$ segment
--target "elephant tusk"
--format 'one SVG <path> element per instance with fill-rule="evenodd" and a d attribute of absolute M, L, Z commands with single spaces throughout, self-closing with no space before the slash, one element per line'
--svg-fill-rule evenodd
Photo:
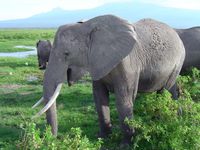
<path fill-rule="evenodd" d="M 58 96 L 62 86 L 62 83 L 59 83 L 61 84 L 57 84 L 59 85 L 57 86 L 55 91 L 52 97 L 51 98 L 42 110 L 36 114 L 33 118 L 39 117 L 41 115 L 49 109 L 56 100 L 56 99 Z"/>
<path fill-rule="evenodd" d="M 37 103 L 32 106 L 32 108 L 34 108 L 41 104 L 44 100 L 43 96 Z"/>

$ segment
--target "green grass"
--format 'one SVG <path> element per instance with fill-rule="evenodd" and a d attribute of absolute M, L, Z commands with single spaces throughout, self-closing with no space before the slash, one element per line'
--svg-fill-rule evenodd
<path fill-rule="evenodd" d="M 35 46 L 37 41 L 40 39 L 41 40 L 46 40 L 48 39 L 52 41 L 55 33 L 56 31 L 56 29 L 0 29 L 0 52 L 9 52 L 26 51 L 30 49 L 20 48 L 19 48 L 14 47 L 20 45 L 31 46 Z"/>
<path fill-rule="evenodd" d="M 42 107 L 38 107 L 36 110 L 31 109 L 32 105 L 37 102 L 42 95 L 42 88 L 43 72 L 38 69 L 36 56 L 32 56 L 27 58 L 4 58 L 0 57 L 0 119 L 1 117 L 0 126 L 0 147 L 7 147 L 12 143 L 18 141 L 23 131 L 20 127 L 27 121 L 31 120 L 31 117 L 35 115 Z M 69 131 L 73 127 L 80 127 L 83 131 L 83 135 L 85 135 L 94 142 L 97 141 L 96 134 L 98 130 L 98 126 L 97 115 L 94 108 L 94 104 L 92 98 L 91 88 L 91 84 L 88 80 L 86 77 L 86 83 L 78 83 L 71 87 L 64 85 L 62 89 L 61 93 L 58 98 L 58 108 L 59 136 Z M 35 120 L 35 121 L 40 129 L 44 130 L 45 122 L 46 123 L 44 114 L 42 117 Z M 38 81 L 30 81 L 28 80 L 30 76 L 37 77 Z M 12 144 L 13 147 L 8 148 L 15 149 L 15 145 Z"/>
<path fill-rule="evenodd" d="M 0 147 L 6 147 L 15 141 L 16 142 L 18 141 L 23 130 L 19 127 L 27 121 L 31 120 L 31 117 L 35 115 L 42 107 L 38 107 L 36 110 L 31 109 L 32 105 L 37 102 L 42 95 L 42 86 L 43 72 L 37 68 L 37 61 L 36 56 L 21 59 L 19 58 L 0 58 L 0 70 L 0 112 Z M 86 135 L 94 144 L 97 140 L 96 136 L 98 131 L 98 124 L 97 115 L 94 107 L 94 103 L 92 97 L 91 83 L 89 82 L 87 77 L 84 83 L 78 83 L 71 87 L 64 85 L 58 98 L 57 104 L 58 110 L 59 135 L 63 135 L 67 132 L 69 132 L 72 127 L 79 127 L 83 130 L 83 135 Z M 45 115 L 42 116 L 34 121 L 41 130 L 44 130 L 45 124 Z M 38 80 L 33 82 L 27 80 L 29 76 L 34 76 L 38 78 Z M 24 65 L 27 61 L 29 65 Z M 113 111 L 111 112 L 115 114 L 117 112 Z M 14 144 L 11 148 L 15 148 Z M 114 102 L 111 104 L 114 105 Z"/>
<path fill-rule="evenodd" d="M 39 111 L 40 107 L 35 110 L 31 109 L 31 107 L 42 95 L 42 78 L 43 72 L 37 68 L 37 61 L 36 57 L 30 57 L 25 59 L 7 58 L 0 58 L 1 65 L 0 69 L 0 119 L 1 117 L 0 126 L 0 142 L 1 140 L 0 148 L 2 143 L 7 143 L 12 142 L 18 140 L 21 132 L 20 125 L 24 123 L 24 121 L 28 120 Z M 93 137 L 95 140 L 95 134 L 98 128 L 96 115 L 94 109 L 94 104 L 92 99 L 91 88 L 91 83 L 86 83 L 84 84 L 77 84 L 70 88 L 65 85 L 62 90 L 60 95 L 58 99 L 59 133 L 61 134 L 64 132 L 68 131 L 73 127 L 80 127 L 84 129 L 83 134 L 87 133 L 87 137 Z M 44 127 L 45 120 L 44 115 L 36 121 L 39 127 Z M 28 81 L 28 76 L 34 76 L 39 79 L 36 81 Z M 27 61 L 30 65 L 24 65 Z M 92 129 L 93 133 L 88 131 Z"/>
<path fill-rule="evenodd" d="M 136 121 L 133 125 L 137 125 L 138 131 L 135 138 L 139 141 L 134 141 L 136 149 L 149 149 L 153 147 L 158 143 L 170 149 L 173 147 L 178 147 L 178 144 L 175 140 L 179 139 L 187 142 L 188 146 L 192 147 L 193 146 L 188 144 L 198 144 L 193 141 L 198 140 L 197 131 L 200 133 L 200 128 L 190 128 L 190 124 L 197 123 L 200 127 L 199 116 L 200 112 L 199 108 L 200 88 L 200 75 L 197 69 L 189 73 L 189 75 L 179 78 L 179 84 L 182 90 L 182 96 L 179 103 L 170 99 L 168 94 L 164 93 L 164 96 L 156 96 L 155 93 L 151 94 L 139 94 L 134 109 Z M 36 103 L 42 95 L 42 91 L 43 71 L 38 70 L 37 57 L 35 56 L 31 56 L 27 58 L 7 58 L 0 57 L 0 139 L 0 149 L 16 149 L 16 145 L 23 144 L 22 140 L 24 136 L 25 129 L 25 124 L 33 122 L 37 125 L 36 128 L 42 131 L 40 136 L 41 138 L 45 130 L 46 121 L 44 114 L 39 118 L 32 120 L 31 117 L 35 115 L 43 106 L 31 110 L 32 105 Z M 79 82 L 71 87 L 64 85 L 57 100 L 59 132 L 57 141 L 54 141 L 55 139 L 50 138 L 50 142 L 52 140 L 59 145 L 62 146 L 62 142 L 66 143 L 67 140 L 62 138 L 68 137 L 68 134 L 71 134 L 71 128 L 80 128 L 82 131 L 82 137 L 86 136 L 91 144 L 96 144 L 98 140 L 96 135 L 99 129 L 98 124 L 97 114 L 95 110 L 92 94 L 90 77 L 84 77 L 83 82 Z M 50 29 L 48 30 L 30 30 L 27 29 L 23 30 L 0 30 L 0 41 L 3 34 L 13 35 L 11 39 L 7 38 L 7 43 L 8 51 L 12 51 L 11 44 L 20 41 L 22 46 L 29 42 L 31 43 L 26 45 L 36 44 L 34 42 L 42 37 L 41 34 L 46 33 L 54 33 L 55 30 Z M 103 141 L 102 147 L 109 149 L 119 149 L 119 144 L 122 137 L 121 135 L 118 118 L 115 105 L 114 96 L 111 94 L 110 108 L 111 106 L 111 116 L 113 127 L 113 133 L 110 138 Z M 177 116 L 176 110 L 177 104 L 185 108 L 185 114 L 181 117 Z M 29 144 L 33 144 L 34 140 L 33 138 L 36 133 L 32 131 L 34 127 L 32 127 L 27 140 L 31 140 Z M 158 109 L 164 118 L 152 121 L 152 118 L 158 117 L 157 111 Z M 172 140 L 162 135 L 162 132 L 166 132 Z M 15 35 L 22 34 L 23 38 L 18 40 Z M 162 99 L 163 97 L 162 103 L 157 103 L 157 100 Z M 49 34 L 47 38 L 52 39 L 52 34 Z M 187 108 L 185 104 L 186 102 L 191 106 Z M 190 92 L 186 97 L 185 90 Z M 195 102 L 191 102 L 190 97 L 191 96 Z M 195 139 L 188 139 L 184 137 L 192 137 Z M 85 140 L 79 139 L 80 141 L 88 143 Z M 30 32 L 33 37 L 26 34 Z M 181 126 L 187 129 L 186 130 L 182 130 Z M 182 143 L 179 147 L 184 146 Z M 47 143 L 49 137 L 47 135 Z M 160 143 L 156 142 L 160 139 Z M 38 80 L 31 80 L 32 78 Z M 138 148 L 136 144 L 140 145 Z M 187 145 L 185 148 L 188 149 Z M 36 35 L 39 37 L 34 37 Z M 171 105 L 173 109 L 171 110 Z"/>

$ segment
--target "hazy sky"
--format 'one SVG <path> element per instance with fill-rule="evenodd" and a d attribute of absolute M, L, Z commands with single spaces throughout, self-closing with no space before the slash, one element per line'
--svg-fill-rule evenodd
<path fill-rule="evenodd" d="M 88 9 L 94 8 L 108 3 L 114 3 L 121 2 L 125 3 L 132 2 L 146 3 L 152 4 L 160 6 L 177 8 L 178 9 L 187 9 L 200 10 L 200 0 L 0 0 L 0 20 L 8 20 L 13 19 L 26 18 L 36 14 L 49 11 L 55 8 L 59 7 L 66 10 Z"/>

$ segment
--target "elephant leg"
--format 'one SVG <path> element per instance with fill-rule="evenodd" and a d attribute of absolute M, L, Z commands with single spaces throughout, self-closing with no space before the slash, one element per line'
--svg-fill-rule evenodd
<path fill-rule="evenodd" d="M 177 87 L 176 78 L 179 74 L 181 72 L 177 71 L 179 70 L 176 65 L 172 72 L 170 76 L 169 77 L 168 81 L 166 83 L 165 88 L 172 94 L 172 98 L 176 100 L 178 99 L 179 95 L 177 91 Z"/>
<path fill-rule="evenodd" d="M 116 102 L 117 112 L 118 110 L 120 122 L 122 130 L 124 135 L 124 140 L 123 138 L 122 144 L 129 144 L 131 143 L 131 139 L 135 131 L 134 128 L 129 127 L 124 121 L 127 117 L 127 119 L 132 119 L 133 117 L 133 103 L 137 93 L 138 87 L 138 80 L 134 80 L 135 82 L 132 86 L 128 85 L 128 82 L 127 85 L 120 85 L 116 86 L 114 90 L 115 90 Z"/>
<path fill-rule="evenodd" d="M 179 90 L 176 82 L 169 90 L 169 91 L 172 95 L 172 97 L 175 101 L 176 100 L 179 98 L 179 91 L 178 93 Z"/>
<path fill-rule="evenodd" d="M 99 137 L 104 138 L 108 136 L 111 132 L 111 124 L 110 117 L 109 100 L 109 92 L 105 86 L 99 81 L 93 81 L 93 91 L 94 99 L 95 103 L 99 121 L 100 129 Z"/>
<path fill-rule="evenodd" d="M 177 83 L 175 83 L 169 90 L 168 88 L 169 91 L 172 95 L 173 100 L 178 100 L 178 99 L 180 95 L 179 90 L 179 86 L 178 88 Z M 178 109 L 178 115 L 182 115 L 182 109 L 180 106 Z M 158 93 L 162 93 L 163 90 L 159 90 L 159 91 L 156 92 Z"/>
<path fill-rule="evenodd" d="M 47 110 L 46 115 L 47 123 L 51 126 L 52 134 L 55 136 L 57 136 L 57 129 L 58 131 L 57 121 L 56 106 L 56 102 L 54 102 L 54 104 Z"/>
<path fill-rule="evenodd" d="M 175 83 L 170 90 L 169 90 L 172 95 L 172 97 L 174 100 L 178 100 L 178 99 L 180 95 L 179 89 L 180 90 L 178 86 L 177 87 L 177 83 Z M 178 110 L 178 115 L 182 115 L 182 111 L 183 111 L 181 107 L 179 107 Z"/>

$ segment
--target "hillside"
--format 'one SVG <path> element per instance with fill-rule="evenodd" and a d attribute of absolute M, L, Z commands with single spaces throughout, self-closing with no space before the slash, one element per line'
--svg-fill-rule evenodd
<path fill-rule="evenodd" d="M 0 22 L 0 28 L 55 28 L 63 24 L 76 22 L 82 19 L 88 19 L 97 16 L 107 14 L 113 14 L 124 18 L 130 21 L 130 22 L 134 22 L 142 18 L 153 18 L 164 22 L 174 27 L 179 28 L 185 28 L 193 26 L 200 26 L 200 11 L 188 10 L 179 9 L 163 7 L 147 4 L 142 4 L 134 2 L 128 3 L 121 3 L 109 4 L 98 7 L 93 9 L 83 10 L 69 11 L 58 8 L 56 8 L 48 12 L 40 14 L 35 15 L 31 17 L 24 19 L 1 21 Z"/>

